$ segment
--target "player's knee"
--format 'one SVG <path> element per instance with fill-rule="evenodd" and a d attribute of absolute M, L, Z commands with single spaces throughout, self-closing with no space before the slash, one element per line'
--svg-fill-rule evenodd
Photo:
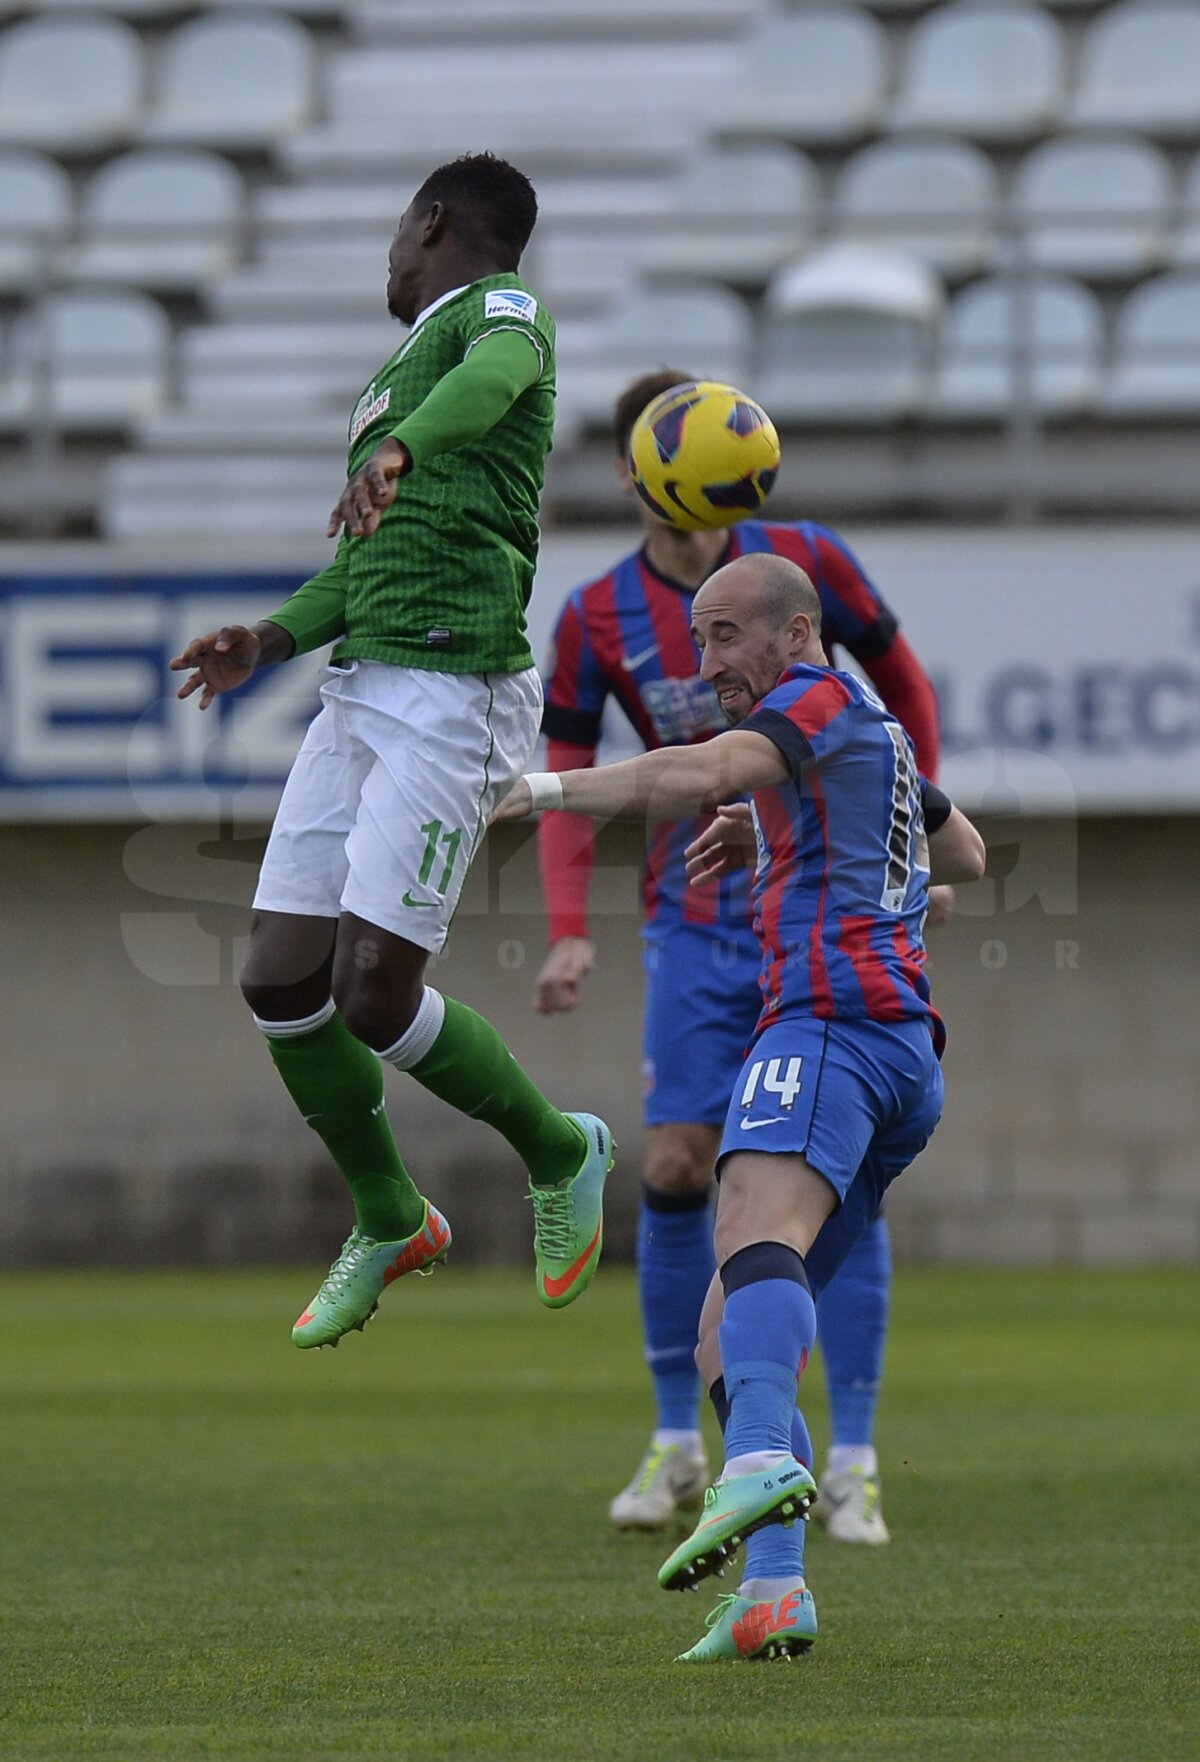
<path fill-rule="evenodd" d="M 423 987 L 418 985 L 411 996 L 407 987 L 401 988 L 379 982 L 375 976 L 356 973 L 352 978 L 334 984 L 334 998 L 345 1025 L 351 1034 L 376 1051 L 382 1052 L 395 1045 L 412 1024 L 419 1006 Z"/>
<path fill-rule="evenodd" d="M 644 1183 L 653 1191 L 674 1197 L 707 1194 L 713 1180 L 713 1158 L 710 1134 L 694 1135 L 685 1130 L 677 1131 L 671 1128 L 652 1128 L 647 1137 L 644 1164 Z"/>

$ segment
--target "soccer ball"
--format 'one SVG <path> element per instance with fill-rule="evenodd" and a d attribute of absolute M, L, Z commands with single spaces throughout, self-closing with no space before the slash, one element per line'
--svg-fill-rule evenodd
<path fill-rule="evenodd" d="M 733 386 L 705 381 L 681 384 L 659 395 L 642 412 L 632 430 L 628 463 L 634 487 L 645 504 L 659 517 L 678 528 L 691 531 L 728 527 L 758 512 L 774 484 L 781 456 L 777 432 L 763 408 Z"/>

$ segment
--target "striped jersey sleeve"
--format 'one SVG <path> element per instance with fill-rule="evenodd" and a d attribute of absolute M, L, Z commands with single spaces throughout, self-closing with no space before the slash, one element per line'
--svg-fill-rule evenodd
<path fill-rule="evenodd" d="M 595 746 L 599 740 L 608 684 L 591 644 L 578 591 L 565 601 L 555 629 L 553 649 L 545 681 L 545 703 L 542 731 L 548 738 L 579 746 Z"/>
<path fill-rule="evenodd" d="M 851 733 L 851 719 L 845 714 L 853 699 L 843 682 L 827 669 L 806 666 L 789 669 L 788 677 L 762 700 L 755 711 L 739 727 L 765 736 L 780 750 L 795 780 L 809 767 L 822 764 L 839 750 Z"/>

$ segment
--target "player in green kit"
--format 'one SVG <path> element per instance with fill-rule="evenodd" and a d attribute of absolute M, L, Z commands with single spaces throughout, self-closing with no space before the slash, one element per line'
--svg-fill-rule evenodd
<path fill-rule="evenodd" d="M 497 1128 L 529 1169 L 539 1298 L 552 1308 L 567 1305 L 589 1284 L 601 1251 L 603 1181 L 613 1158 L 610 1133 L 594 1115 L 561 1113 L 539 1093 L 485 1019 L 424 984 L 428 956 L 440 949 L 490 813 L 527 768 L 541 721 L 541 689 L 523 622 L 536 562 L 538 501 L 552 435 L 555 383 L 553 320 L 515 272 L 537 216 L 529 179 L 501 159 L 467 155 L 431 173 L 404 212 L 389 253 L 388 308 L 410 333 L 359 398 L 349 424 L 349 479 L 330 519 L 329 536 L 341 535 L 334 561 L 254 629 L 234 625 L 193 640 L 170 666 L 193 671 L 178 695 L 201 691 L 200 709 L 265 666 L 337 641 L 322 699 L 284 789 L 259 879 L 243 992 L 292 1100 L 329 1149 L 352 1190 L 357 1222 L 328 1276 L 292 1329 L 298 1347 L 323 1346 L 364 1325 L 392 1280 L 440 1260 L 451 1243 L 448 1223 L 412 1184 L 383 1111 L 383 1059 L 455 1107 Z"/>

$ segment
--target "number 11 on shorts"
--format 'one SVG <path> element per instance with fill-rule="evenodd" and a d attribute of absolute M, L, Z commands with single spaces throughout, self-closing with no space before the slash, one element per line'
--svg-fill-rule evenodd
<path fill-rule="evenodd" d="M 786 1062 L 786 1072 L 783 1059 L 759 1060 L 752 1064 L 747 1074 L 739 1104 L 742 1109 L 749 1109 L 753 1103 L 760 1084 L 764 1093 L 778 1098 L 778 1104 L 782 1109 L 791 1110 L 801 1089 L 802 1057 L 792 1056 Z"/>
<path fill-rule="evenodd" d="M 416 884 L 420 887 L 429 886 L 440 853 L 443 857 L 440 877 L 431 885 L 437 894 L 444 896 L 451 880 L 463 836 L 462 829 L 445 830 L 440 820 L 433 820 L 422 825 L 420 829 L 426 840 Z M 428 903 L 412 899 L 406 890 L 403 903 L 410 906 Z"/>

